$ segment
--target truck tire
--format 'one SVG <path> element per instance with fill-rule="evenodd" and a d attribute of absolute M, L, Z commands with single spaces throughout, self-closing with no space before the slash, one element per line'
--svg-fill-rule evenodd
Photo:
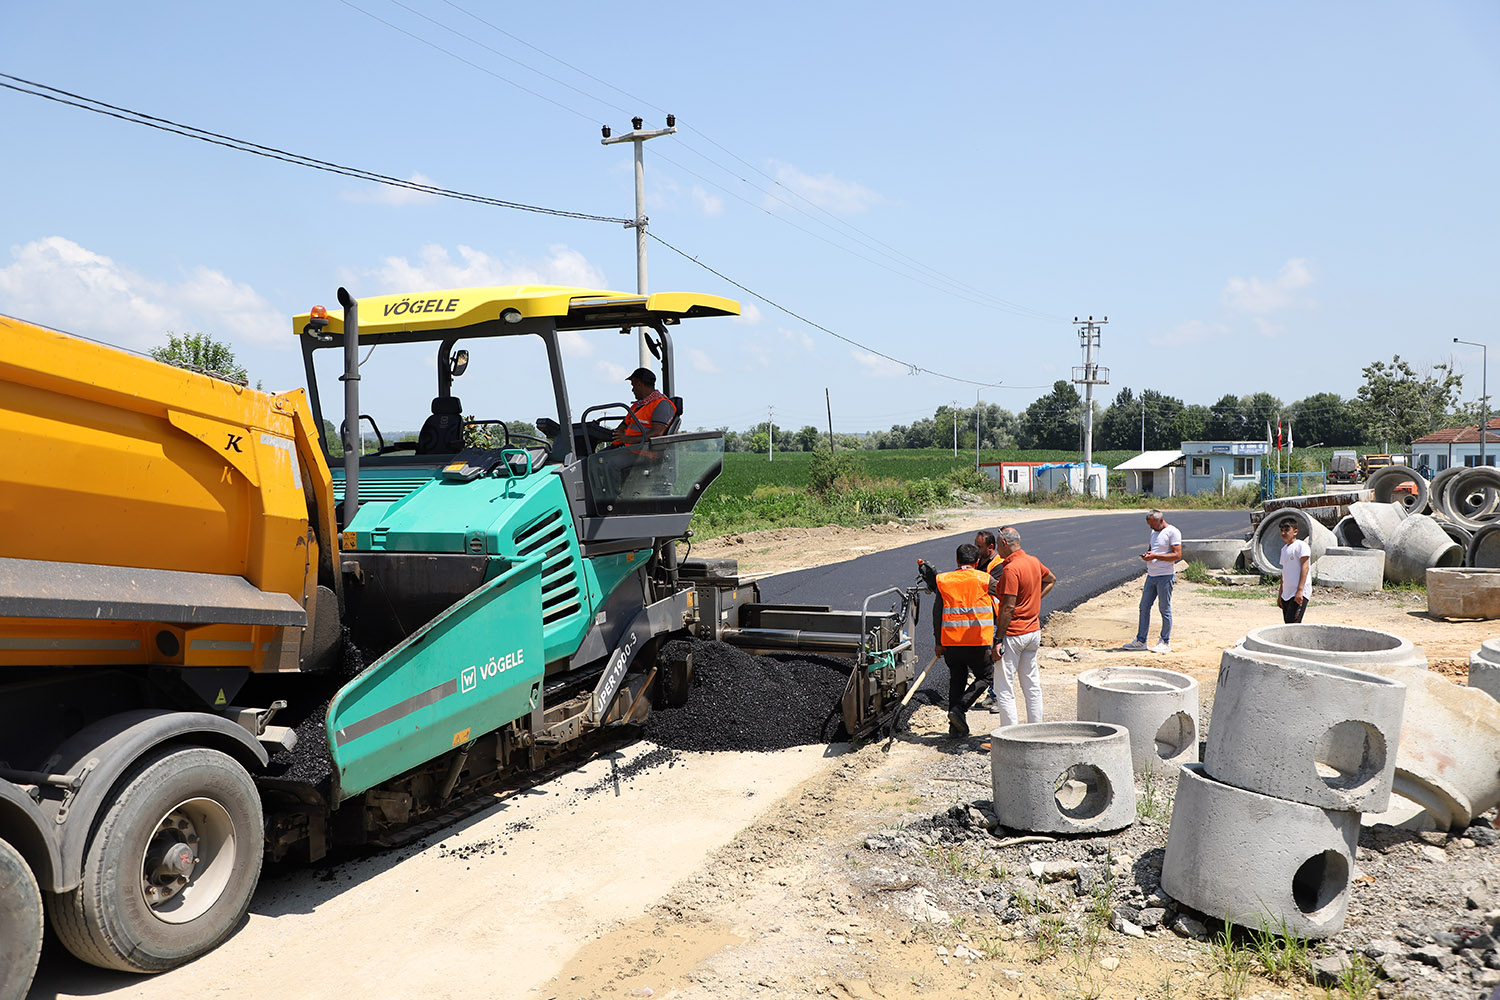
<path fill-rule="evenodd" d="M 105 968 L 148 973 L 174 968 L 212 950 L 231 934 L 247 911 L 261 871 L 264 837 L 262 806 L 250 774 L 227 754 L 208 749 L 169 747 L 135 765 L 93 835 L 84 860 L 81 886 L 52 897 L 48 912 L 59 940 L 80 960 Z"/>
<path fill-rule="evenodd" d="M 42 947 L 43 918 L 41 895 L 35 878 L 23 857 L 7 842 L 0 840 L 0 1000 L 22 1000 L 29 990 Z"/>

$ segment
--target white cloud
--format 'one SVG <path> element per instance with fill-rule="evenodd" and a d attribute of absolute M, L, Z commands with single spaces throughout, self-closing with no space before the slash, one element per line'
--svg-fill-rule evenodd
<path fill-rule="evenodd" d="M 855 182 L 841 179 L 829 173 L 816 177 L 804 173 L 794 166 L 773 161 L 772 166 L 776 178 L 781 184 L 813 204 L 837 214 L 857 214 L 885 201 L 880 194 Z"/>
<path fill-rule="evenodd" d="M 435 195 L 406 188 L 380 183 L 372 183 L 360 188 L 343 192 L 340 197 L 346 201 L 358 203 L 377 204 L 399 207 L 423 203 L 435 199 Z M 434 180 L 419 172 L 413 172 L 408 179 L 412 183 L 436 187 Z"/>
<path fill-rule="evenodd" d="M 741 301 L 741 314 L 730 321 L 750 325 L 757 325 L 763 320 L 763 314 L 757 306 L 750 302 Z"/>
<path fill-rule="evenodd" d="M 1198 320 L 1190 320 L 1179 324 L 1159 334 L 1148 337 L 1148 343 L 1153 346 L 1166 347 L 1175 347 L 1226 339 L 1232 335 L 1232 331 L 1227 325 L 1220 323 L 1208 323 Z"/>
<path fill-rule="evenodd" d="M 722 214 L 724 209 L 723 199 L 710 193 L 699 186 L 694 186 L 691 191 L 692 200 L 701 214 L 706 217 L 715 217 Z"/>
<path fill-rule="evenodd" d="M 692 348 L 687 351 L 690 364 L 694 371 L 705 374 L 722 374 L 721 370 L 708 353 L 698 348 Z"/>
<path fill-rule="evenodd" d="M 458 245 L 456 260 L 447 248 L 437 244 L 421 246 L 415 263 L 406 257 L 392 256 L 384 258 L 375 273 L 379 285 L 386 290 L 422 290 L 520 284 L 542 284 L 597 288 L 605 287 L 604 273 L 579 252 L 562 245 L 549 246 L 550 256 L 543 260 L 504 260 L 462 244 Z"/>
<path fill-rule="evenodd" d="M 230 345 L 252 343 L 287 349 L 293 346 L 289 319 L 247 284 L 237 283 L 222 273 L 200 265 L 176 283 L 145 277 L 62 236 L 52 236 L 11 248 L 12 263 L 0 269 L 0 310 L 71 332 L 138 349 L 163 345 L 167 330 L 179 333 L 202 332 Z"/>
<path fill-rule="evenodd" d="M 1236 276 L 1229 279 L 1223 292 L 1223 301 L 1231 307 L 1245 313 L 1264 314 L 1298 305 L 1309 304 L 1301 301 L 1297 293 L 1314 282 L 1313 275 L 1305 258 L 1292 258 L 1282 265 L 1275 278 L 1268 281 L 1257 277 L 1243 278 Z"/>
<path fill-rule="evenodd" d="M 601 359 L 597 364 L 597 369 L 604 377 L 613 382 L 623 382 L 632 370 L 615 363 Z"/>
<path fill-rule="evenodd" d="M 795 346 L 799 347 L 805 351 L 811 352 L 814 347 L 814 343 L 811 337 L 804 331 L 783 328 L 781 331 L 784 337 Z"/>
<path fill-rule="evenodd" d="M 909 374 L 909 367 L 880 356 L 862 350 L 853 350 L 851 355 L 855 363 L 863 374 L 875 377 L 891 377 Z"/>

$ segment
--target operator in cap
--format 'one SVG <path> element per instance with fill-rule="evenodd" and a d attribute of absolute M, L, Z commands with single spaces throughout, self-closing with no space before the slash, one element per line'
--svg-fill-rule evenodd
<path fill-rule="evenodd" d="M 643 366 L 630 373 L 628 379 L 634 399 L 620 423 L 613 431 L 609 446 L 602 450 L 597 461 L 605 479 L 602 485 L 605 495 L 620 499 L 667 494 L 671 489 L 669 463 L 663 461 L 663 451 L 650 448 L 651 440 L 665 435 L 679 413 L 671 399 L 656 390 L 656 374 Z"/>
<path fill-rule="evenodd" d="M 647 440 L 665 434 L 678 413 L 676 407 L 670 398 L 656 390 L 656 374 L 643 366 L 630 373 L 628 379 L 635 402 L 630 406 L 625 417 L 613 433 L 612 446 L 624 447 L 635 453 L 651 458 L 658 454 L 644 447 Z"/>

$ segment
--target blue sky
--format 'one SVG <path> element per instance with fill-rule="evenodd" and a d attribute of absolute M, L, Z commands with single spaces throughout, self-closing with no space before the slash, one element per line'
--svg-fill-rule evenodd
<path fill-rule="evenodd" d="M 682 130 L 645 146 L 651 233 L 775 303 L 879 353 L 969 382 L 910 372 L 751 297 L 654 241 L 649 248 L 651 289 L 706 291 L 742 300 L 746 316 L 678 327 L 686 425 L 747 427 L 775 407 L 777 425 L 825 424 L 825 387 L 840 432 L 907 424 L 945 402 L 982 399 L 1019 411 L 1081 362 L 1073 316 L 1108 315 L 1099 361 L 1112 372 L 1099 397 L 1148 387 L 1197 403 L 1264 390 L 1290 402 L 1321 390 L 1353 395 L 1365 364 L 1398 353 L 1420 367 L 1455 360 L 1476 398 L 1481 354 L 1451 338 L 1488 342 L 1498 322 L 1500 7 L 1492 3 L 1020 4 L 487 4 L 477 0 L 319 0 L 215 5 L 143 2 L 6 5 L 0 15 L 0 72 L 251 141 L 461 191 L 607 217 L 634 214 L 630 146 L 600 146 L 600 124 L 625 132 L 634 113 L 656 128 L 671 111 Z M 0 89 L 7 152 L 0 160 L 0 311 L 132 348 L 161 344 L 166 330 L 205 331 L 227 342 L 267 389 L 293 389 L 304 381 L 289 318 L 347 285 L 357 296 L 523 280 L 635 290 L 634 234 L 616 224 L 564 219 L 428 197 L 277 163 Z M 625 397 L 621 377 L 636 362 L 629 339 L 607 334 L 573 345 L 568 360 L 574 403 Z M 467 412 L 526 419 L 546 411 L 536 384 L 472 370 L 463 385 Z M 362 388 L 386 404 L 429 392 L 394 365 Z"/>

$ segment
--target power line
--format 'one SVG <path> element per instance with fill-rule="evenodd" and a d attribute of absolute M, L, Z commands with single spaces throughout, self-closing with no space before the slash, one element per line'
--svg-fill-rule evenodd
<path fill-rule="evenodd" d="M 873 355 L 908 369 L 912 375 L 920 373 L 955 382 L 985 387 L 991 383 L 947 374 L 894 357 L 845 336 L 804 316 L 733 279 L 666 241 L 659 236 L 648 231 L 647 236 L 692 263 L 773 308 L 841 341 Z M 1045 388 L 1044 386 L 1018 387 L 1011 388 Z"/>
<path fill-rule="evenodd" d="M 0 82 L 0 86 L 13 91 L 176 135 L 294 165 L 440 197 L 497 207 L 561 217 L 623 225 L 632 220 L 539 206 L 448 189 L 323 160 L 271 146 L 267 146 L 115 105 L 1 72 L 0 77 L 16 83 Z M 39 88 L 50 93 L 25 88 Z"/>
<path fill-rule="evenodd" d="M 837 223 L 845 232 L 813 216 L 686 142 L 682 144 L 686 149 L 765 196 L 798 213 L 845 240 L 849 240 L 909 270 L 895 272 L 933 288 L 937 287 L 920 278 L 914 278 L 909 269 L 913 268 L 942 283 L 949 290 L 960 290 L 978 298 L 978 304 L 1030 319 L 1059 320 L 1067 319 L 1010 301 L 963 282 L 900 251 L 841 219 L 721 144 L 700 129 L 684 123 L 691 131 L 784 191 Z M 407 5 L 401 0 L 389 0 L 394 5 L 439 28 L 564 88 L 609 108 L 626 113 L 618 104 L 568 83 Z M 581 110 L 545 96 L 426 39 L 347 0 L 339 2 L 388 27 L 514 87 L 588 120 Z M 479 16 L 451 0 L 443 0 L 451 8 L 596 83 L 661 112 L 661 108 L 587 72 Z M 890 267 L 797 225 L 689 169 L 668 157 L 662 157 L 674 166 L 754 208 L 760 208 L 776 220 L 855 257 L 891 271 Z M 865 241 L 848 235 L 852 232 Z"/>

